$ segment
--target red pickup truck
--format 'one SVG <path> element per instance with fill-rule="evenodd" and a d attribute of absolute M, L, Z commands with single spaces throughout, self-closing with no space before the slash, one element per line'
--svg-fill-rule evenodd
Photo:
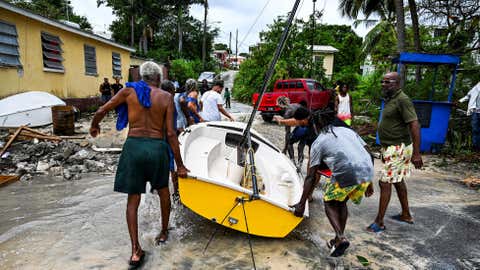
<path fill-rule="evenodd" d="M 263 119 L 268 122 L 272 121 L 274 115 L 281 115 L 282 109 L 277 106 L 277 99 L 282 96 L 288 97 L 291 103 L 299 103 L 303 101 L 305 102 L 310 110 L 315 110 L 326 107 L 329 102 L 331 91 L 325 88 L 319 83 L 312 79 L 289 79 L 285 80 L 277 80 L 274 85 L 274 88 L 272 92 L 265 92 L 258 110 L 260 111 Z M 253 104 L 255 104 L 260 94 L 256 93 L 252 97 Z"/>

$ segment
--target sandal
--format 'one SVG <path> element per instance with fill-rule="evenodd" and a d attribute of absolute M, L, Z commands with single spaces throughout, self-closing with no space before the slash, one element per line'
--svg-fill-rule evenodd
<path fill-rule="evenodd" d="M 139 251 L 142 253 L 142 254 L 139 259 L 140 260 L 133 261 L 132 258 L 132 256 L 129 261 L 129 265 L 132 266 L 128 269 L 135 269 L 141 266 L 143 263 L 145 256 L 145 252 L 142 250 Z"/>
<path fill-rule="evenodd" d="M 348 247 L 349 247 L 350 243 L 345 239 L 344 239 L 337 245 L 335 245 L 335 250 L 334 248 L 333 252 L 329 255 L 333 257 L 338 257 L 343 255 Z"/>
<path fill-rule="evenodd" d="M 386 229 L 386 227 L 384 226 L 380 226 L 376 223 L 373 223 L 369 225 L 366 229 L 367 231 L 375 233 L 379 233 L 385 231 Z"/>
<path fill-rule="evenodd" d="M 155 244 L 158 245 L 162 243 L 165 243 L 168 239 L 168 229 L 164 229 L 166 230 L 162 230 L 159 235 L 155 238 Z"/>

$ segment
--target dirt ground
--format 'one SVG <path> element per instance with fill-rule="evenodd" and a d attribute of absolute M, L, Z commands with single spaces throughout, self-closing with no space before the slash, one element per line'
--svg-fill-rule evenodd
<path fill-rule="evenodd" d="M 459 163 L 449 159 L 425 155 L 425 169 L 415 171 L 407 182 L 411 208 L 415 221 L 414 225 L 404 224 L 391 220 L 389 216 L 399 213 L 400 207 L 394 191 L 387 215 L 385 232 L 378 234 L 368 233 L 365 229 L 375 218 L 378 205 L 378 183 L 374 180 L 376 192 L 373 197 L 366 199 L 358 206 L 349 203 L 349 217 L 346 233 L 352 244 L 343 258 L 329 258 L 325 240 L 332 238 L 334 234 L 325 215 L 319 189 L 314 192 L 314 201 L 310 206 L 310 217 L 304 221 L 284 239 L 252 238 L 257 269 L 480 269 L 480 194 L 478 190 L 467 187 L 461 180 L 470 177 L 479 177 L 479 171 L 470 163 Z M 125 222 L 125 195 L 112 192 L 113 172 L 106 175 L 91 172 L 78 180 L 66 181 L 57 177 L 35 176 L 31 181 L 20 181 L 0 188 L 0 269 L 125 269 L 130 252 L 128 234 Z M 172 228 L 169 241 L 165 245 L 153 246 L 153 240 L 160 229 L 160 216 L 157 195 L 148 194 L 143 197 L 139 212 L 140 242 L 148 253 L 144 269 L 253 269 L 246 235 L 235 231 L 221 229 L 207 251 L 203 253 L 204 246 L 217 225 L 200 217 L 181 205 L 174 205 L 171 220 Z M 254 128 L 279 147 L 283 145 L 283 128 L 260 120 L 254 122 Z M 126 135 L 115 132 L 111 120 L 101 138 L 90 142 L 103 147 L 119 146 Z M 232 110 L 240 121 L 244 117 L 246 108 L 235 104 Z M 365 257 L 369 262 L 369 266 L 362 266 L 357 256 Z M 381 169 L 377 159 L 376 172 Z"/>

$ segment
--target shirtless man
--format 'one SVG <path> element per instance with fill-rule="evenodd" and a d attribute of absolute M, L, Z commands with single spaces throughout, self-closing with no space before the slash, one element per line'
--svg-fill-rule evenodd
<path fill-rule="evenodd" d="M 169 163 L 167 139 L 172 149 L 177 167 L 177 172 L 180 177 L 186 177 L 188 171 L 185 167 L 180 155 L 177 137 L 173 125 L 173 115 L 174 111 L 173 98 L 170 94 L 158 88 L 160 81 L 160 67 L 152 62 L 146 62 L 140 66 L 140 73 L 142 81 L 126 84 L 126 88 L 122 89 L 108 102 L 97 110 L 91 124 L 90 133 L 92 137 L 96 137 L 100 132 L 99 123 L 109 111 L 119 106 L 128 106 L 128 110 L 124 110 L 128 115 L 129 132 L 122 151 L 115 178 L 114 191 L 128 194 L 126 215 L 128 228 L 131 240 L 132 254 L 129 262 L 131 266 L 141 266 L 145 254 L 140 245 L 138 238 L 137 212 L 141 197 L 141 193 L 145 193 L 146 181 L 150 181 L 151 187 L 157 190 L 160 197 L 162 220 L 162 230 L 157 239 L 158 243 L 166 240 L 168 235 L 168 225 L 170 210 L 170 196 L 168 187 L 169 173 Z"/>

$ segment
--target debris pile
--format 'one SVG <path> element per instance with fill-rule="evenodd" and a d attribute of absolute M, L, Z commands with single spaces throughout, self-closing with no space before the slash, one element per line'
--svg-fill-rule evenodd
<path fill-rule="evenodd" d="M 0 174 L 15 174 L 21 176 L 20 180 L 25 181 L 30 180 L 34 175 L 39 174 L 62 177 L 67 180 L 81 179 L 81 174 L 93 172 L 100 172 L 108 174 L 115 172 L 119 154 L 106 151 L 102 152 L 96 152 L 91 148 L 91 144 L 80 136 L 74 136 L 75 141 L 70 137 L 61 137 L 44 134 L 35 130 L 29 129 L 24 127 L 20 127 L 10 136 L 7 135 L 7 143 L 3 143 L 0 159 Z"/>

